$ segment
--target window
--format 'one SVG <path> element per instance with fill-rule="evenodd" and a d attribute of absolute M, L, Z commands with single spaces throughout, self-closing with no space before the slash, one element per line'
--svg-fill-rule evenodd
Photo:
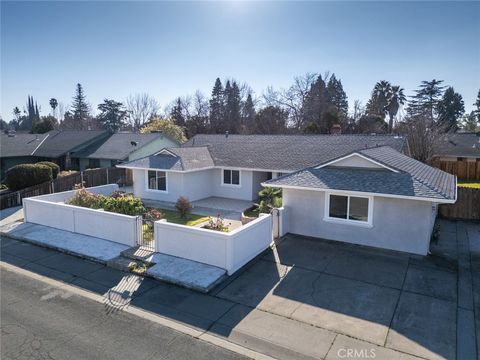
<path fill-rule="evenodd" d="M 326 209 L 328 216 L 326 216 L 326 220 L 334 220 L 345 221 L 355 223 L 362 223 L 371 225 L 371 204 L 372 198 L 368 197 L 359 197 L 355 196 L 327 194 L 327 200 Z"/>
<path fill-rule="evenodd" d="M 162 171 L 148 171 L 148 175 L 147 180 L 148 189 L 153 190 L 163 191 L 167 191 L 167 183 L 166 172 Z"/>
<path fill-rule="evenodd" d="M 224 169 L 223 172 L 223 184 L 234 185 L 240 185 L 240 171 L 238 170 L 230 170 Z"/>

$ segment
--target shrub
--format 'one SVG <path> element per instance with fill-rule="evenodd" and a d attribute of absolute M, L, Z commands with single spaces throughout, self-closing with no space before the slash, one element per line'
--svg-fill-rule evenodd
<path fill-rule="evenodd" d="M 208 224 L 204 226 L 204 228 L 212 230 L 224 232 L 228 232 L 228 225 L 225 224 L 223 219 L 220 214 L 215 218 L 211 217 L 209 217 Z"/>
<path fill-rule="evenodd" d="M 83 188 L 78 189 L 73 197 L 66 201 L 67 204 L 84 207 L 88 208 L 99 209 L 104 207 L 105 200 L 105 196 L 98 194 L 94 194 Z"/>
<path fill-rule="evenodd" d="M 186 218 L 187 215 L 191 212 L 192 208 L 192 206 L 188 199 L 188 198 L 182 196 L 178 198 L 178 199 L 175 206 L 180 213 L 180 217 L 182 218 Z"/>
<path fill-rule="evenodd" d="M 52 170 L 52 175 L 53 179 L 56 179 L 60 171 L 60 166 L 55 163 L 47 161 L 43 161 L 35 164 L 36 165 L 44 165 L 50 167 Z"/>
<path fill-rule="evenodd" d="M 265 187 L 258 193 L 260 201 L 258 205 L 258 208 L 261 213 L 269 213 L 273 208 L 277 208 L 282 206 L 282 189 L 270 187 Z"/>
<path fill-rule="evenodd" d="M 130 196 L 125 196 L 123 197 L 119 197 L 115 198 L 111 197 L 105 197 L 104 206 L 103 205 L 104 210 L 122 214 L 134 216 L 143 214 L 146 210 L 143 203 L 141 199 Z"/>
<path fill-rule="evenodd" d="M 125 191 L 119 190 L 117 190 L 113 192 L 110 196 L 110 197 L 114 198 L 127 197 L 127 193 Z"/>
<path fill-rule="evenodd" d="M 163 216 L 161 212 L 157 209 L 153 208 L 149 208 L 145 213 L 144 216 L 143 216 L 145 220 L 154 222 L 155 221 L 162 219 Z"/>
<path fill-rule="evenodd" d="M 43 183 L 49 181 L 53 179 L 52 175 L 52 171 L 51 167 L 45 165 L 29 164 L 20 164 L 13 167 L 7 170 L 5 182 L 9 188 L 13 190 L 17 190 L 32 186 Z"/>

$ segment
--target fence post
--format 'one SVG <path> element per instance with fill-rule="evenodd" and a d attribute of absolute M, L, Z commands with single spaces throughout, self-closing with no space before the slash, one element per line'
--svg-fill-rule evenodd
<path fill-rule="evenodd" d="M 22 205 L 22 199 L 20 193 L 20 191 L 18 191 L 17 194 L 17 203 L 18 205 Z"/>
<path fill-rule="evenodd" d="M 51 193 L 55 193 L 54 183 L 52 180 L 51 185 Z"/>
<path fill-rule="evenodd" d="M 109 170 L 110 169 L 106 168 L 106 172 L 107 184 L 109 184 Z"/>
<path fill-rule="evenodd" d="M 84 186 L 83 171 L 80 172 L 81 180 L 81 186 L 83 187 Z"/>

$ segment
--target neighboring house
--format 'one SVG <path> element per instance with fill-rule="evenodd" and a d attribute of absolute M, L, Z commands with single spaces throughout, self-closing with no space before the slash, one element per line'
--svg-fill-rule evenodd
<path fill-rule="evenodd" d="M 34 153 L 34 155 L 38 161 L 51 161 L 57 163 L 62 169 L 79 169 L 79 164 L 78 159 L 73 158 L 74 154 L 79 151 L 97 141 L 106 139 L 109 135 L 108 132 L 100 130 L 53 130 L 48 132 L 45 140 Z"/>
<path fill-rule="evenodd" d="M 135 160 L 156 153 L 160 149 L 168 147 L 176 147 L 180 145 L 177 142 L 161 132 L 149 133 L 144 134 L 136 133 L 117 133 L 113 134 L 106 140 L 103 139 L 90 145 L 75 153 L 72 157 L 78 161 L 80 170 L 84 170 L 88 168 L 110 167 L 123 162 Z"/>
<path fill-rule="evenodd" d="M 460 179 L 471 180 L 480 180 L 480 133 L 454 133 L 452 134 L 446 134 L 439 139 L 434 148 L 434 154 L 431 161 L 432 165 L 442 170 L 458 176 Z"/>
<path fill-rule="evenodd" d="M 3 179 L 7 169 L 19 164 L 30 163 L 39 161 L 34 156 L 35 152 L 44 141 L 49 134 L 38 134 L 16 133 L 12 132 L 8 134 L 1 133 L 0 138 L 0 172 L 1 170 L 0 178 Z"/>
<path fill-rule="evenodd" d="M 259 189 L 264 185 L 284 188 L 285 225 L 292 233 L 422 254 L 427 253 L 438 204 L 456 202 L 456 178 L 448 174 L 417 161 L 403 154 L 407 147 L 405 139 L 393 136 L 337 135 L 197 135 L 181 147 L 161 149 L 157 154 L 118 166 L 133 170 L 134 192 L 137 197 L 162 201 L 176 201 L 179 196 L 186 196 L 192 201 L 214 196 L 234 199 L 255 200 Z"/>

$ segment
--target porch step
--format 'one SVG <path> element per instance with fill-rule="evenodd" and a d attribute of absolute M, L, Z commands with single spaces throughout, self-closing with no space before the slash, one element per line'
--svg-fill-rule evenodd
<path fill-rule="evenodd" d="M 125 250 L 121 252 L 121 256 L 128 259 L 146 262 L 148 263 L 155 264 L 152 260 L 155 253 L 154 251 L 144 247 L 136 246 L 138 247 L 132 247 Z"/>

